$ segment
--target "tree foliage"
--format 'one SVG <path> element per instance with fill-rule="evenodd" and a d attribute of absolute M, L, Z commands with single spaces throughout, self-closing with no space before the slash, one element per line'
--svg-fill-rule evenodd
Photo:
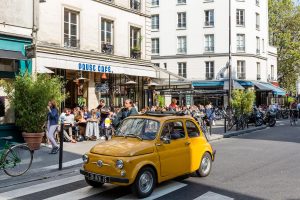
<path fill-rule="evenodd" d="M 255 98 L 255 93 L 253 90 L 249 90 L 249 89 L 247 90 L 233 90 L 232 97 L 232 106 L 235 112 L 235 114 L 239 116 L 240 115 L 248 114 L 252 112 L 252 110 Z"/>
<path fill-rule="evenodd" d="M 281 85 L 289 91 L 294 92 L 296 87 L 296 80 L 298 79 L 300 68 L 300 7 L 291 0 L 269 0 L 269 23 L 270 43 L 277 47 L 278 53 L 278 75 Z"/>

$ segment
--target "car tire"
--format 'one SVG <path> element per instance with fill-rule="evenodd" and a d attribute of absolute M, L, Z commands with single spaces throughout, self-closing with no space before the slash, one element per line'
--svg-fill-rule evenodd
<path fill-rule="evenodd" d="M 85 176 L 85 180 L 87 184 L 93 187 L 98 188 L 102 187 L 104 184 L 104 183 L 94 181 L 90 180 L 86 177 Z"/>
<path fill-rule="evenodd" d="M 145 198 L 151 195 L 155 187 L 156 181 L 156 176 L 154 170 L 150 167 L 144 167 L 146 168 L 142 168 L 138 173 L 134 182 L 131 187 L 133 193 L 139 198 Z"/>
<path fill-rule="evenodd" d="M 205 177 L 209 175 L 212 167 L 212 159 L 211 155 L 207 152 L 206 151 L 201 160 L 201 161 L 200 165 L 197 171 L 196 170 L 196 175 L 199 177 Z"/>

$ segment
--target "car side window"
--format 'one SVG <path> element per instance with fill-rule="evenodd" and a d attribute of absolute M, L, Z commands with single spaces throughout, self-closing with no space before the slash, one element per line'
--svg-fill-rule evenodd
<path fill-rule="evenodd" d="M 165 123 L 162 130 L 161 137 L 168 137 L 172 140 L 180 139 L 185 137 L 185 132 L 183 127 L 183 123 L 178 121 L 174 122 L 169 122 Z"/>
<path fill-rule="evenodd" d="M 191 121 L 186 121 L 186 125 L 188 136 L 191 138 L 195 137 L 199 137 L 200 136 L 200 132 L 198 128 L 195 123 L 194 123 Z"/>

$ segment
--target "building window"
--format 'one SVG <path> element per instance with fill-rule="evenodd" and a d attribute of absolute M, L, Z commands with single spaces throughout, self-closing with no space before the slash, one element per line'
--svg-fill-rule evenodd
<path fill-rule="evenodd" d="M 214 35 L 212 34 L 207 34 L 209 35 L 205 35 L 205 52 L 214 52 Z"/>
<path fill-rule="evenodd" d="M 260 30 L 260 14 L 256 13 L 256 29 L 259 30 Z"/>
<path fill-rule="evenodd" d="M 164 69 L 167 69 L 167 63 L 164 63 Z"/>
<path fill-rule="evenodd" d="M 152 0 L 152 6 L 159 6 L 159 0 Z"/>
<path fill-rule="evenodd" d="M 236 12 L 236 24 L 239 26 L 244 26 L 245 24 L 245 10 L 241 9 L 237 9 Z"/>
<path fill-rule="evenodd" d="M 256 0 L 256 5 L 259 6 L 260 2 L 259 0 Z"/>
<path fill-rule="evenodd" d="M 130 8 L 134 10 L 140 11 L 141 9 L 141 1 L 139 0 L 130 0 Z"/>
<path fill-rule="evenodd" d="M 186 13 L 185 12 L 181 12 L 179 13 L 178 14 L 178 22 L 177 27 L 181 29 L 185 29 L 186 27 Z"/>
<path fill-rule="evenodd" d="M 187 36 L 181 36 L 177 37 L 178 42 L 178 46 L 177 53 L 180 54 L 185 54 L 187 52 L 186 37 Z"/>
<path fill-rule="evenodd" d="M 274 65 L 271 65 L 271 80 L 275 80 L 274 73 Z"/>
<path fill-rule="evenodd" d="M 159 54 L 159 38 L 153 38 L 152 41 L 152 54 Z"/>
<path fill-rule="evenodd" d="M 206 78 L 207 80 L 211 80 L 214 79 L 214 62 L 212 61 L 208 61 L 210 62 L 205 62 L 206 68 Z"/>
<path fill-rule="evenodd" d="M 256 37 L 256 54 L 260 54 L 260 38 L 258 37 Z"/>
<path fill-rule="evenodd" d="M 186 0 L 177 0 L 177 4 L 186 4 Z"/>
<path fill-rule="evenodd" d="M 245 52 L 245 34 L 237 34 L 237 52 Z"/>
<path fill-rule="evenodd" d="M 113 52 L 113 21 L 106 19 L 102 18 L 101 21 L 101 51 L 104 53 L 112 54 Z"/>
<path fill-rule="evenodd" d="M 66 9 L 64 11 L 64 47 L 75 48 L 79 48 L 79 14 L 78 12 Z"/>
<path fill-rule="evenodd" d="M 183 77 L 186 78 L 187 77 L 186 70 L 186 63 L 178 63 L 178 75 Z"/>
<path fill-rule="evenodd" d="M 237 78 L 240 79 L 246 79 L 246 74 L 245 61 L 237 61 Z"/>
<path fill-rule="evenodd" d="M 265 48 L 264 39 L 262 39 L 262 52 L 264 53 L 265 52 Z"/>
<path fill-rule="evenodd" d="M 152 30 L 159 30 L 159 15 L 152 15 L 151 18 L 151 23 L 152 21 L 151 26 Z"/>
<path fill-rule="evenodd" d="M 261 63 L 257 62 L 257 80 L 261 80 L 261 69 L 260 64 Z"/>
<path fill-rule="evenodd" d="M 137 59 L 141 58 L 141 29 L 136 27 L 130 27 L 130 42 L 131 54 L 131 58 L 133 58 Z"/>
<path fill-rule="evenodd" d="M 214 26 L 214 10 L 206 10 L 205 13 L 205 26 Z"/>
<path fill-rule="evenodd" d="M 160 63 L 153 63 L 153 65 L 159 68 L 160 67 Z"/>

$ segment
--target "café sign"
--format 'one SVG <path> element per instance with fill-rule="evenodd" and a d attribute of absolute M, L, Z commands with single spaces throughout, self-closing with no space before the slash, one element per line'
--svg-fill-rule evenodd
<path fill-rule="evenodd" d="M 98 65 L 86 63 L 78 63 L 78 70 L 83 71 L 97 72 L 106 73 L 113 73 L 112 68 L 111 70 L 111 66 L 107 65 Z"/>

